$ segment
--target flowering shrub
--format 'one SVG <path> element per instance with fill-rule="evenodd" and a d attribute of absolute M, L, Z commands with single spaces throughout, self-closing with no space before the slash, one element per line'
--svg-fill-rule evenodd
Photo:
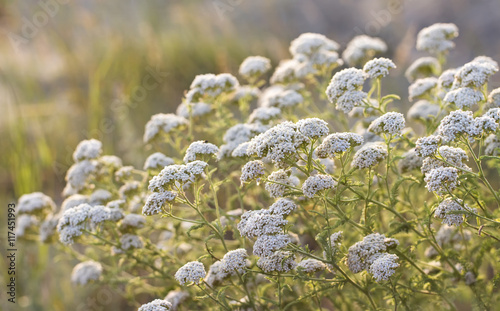
<path fill-rule="evenodd" d="M 351 41 L 339 57 L 340 44 L 319 34 L 304 33 L 290 43 L 291 58 L 280 63 L 267 83 L 265 78 L 272 66 L 269 60 L 258 55 L 245 59 L 239 70 L 244 86 L 231 73 L 197 75 L 176 113 L 154 115 L 145 127 L 144 143 L 156 151 L 147 158 L 142 169 L 124 165 L 117 156 L 102 155 L 102 143 L 93 139 L 80 142 L 73 155 L 75 163 L 66 174 L 65 202 L 58 208 L 50 198 L 39 192 L 20 197 L 18 237 L 30 238 L 38 231 L 41 242 L 58 244 L 81 261 L 70 276 L 74 284 L 107 283 L 121 293 L 140 310 L 214 309 L 231 310 L 294 310 L 339 309 L 432 308 L 455 309 L 453 296 L 462 293 L 473 298 L 479 309 L 491 309 L 498 300 L 499 194 L 491 180 L 499 163 L 500 88 L 489 92 L 488 78 L 499 70 L 497 62 L 483 55 L 458 68 L 442 70 L 458 30 L 454 24 L 436 24 L 420 31 L 416 48 L 433 54 L 416 60 L 404 73 L 409 81 L 409 100 L 415 103 L 405 115 L 398 95 L 383 93 L 384 78 L 397 66 L 388 58 L 373 58 L 388 49 L 381 39 L 359 36 Z M 355 67 L 337 70 L 344 63 Z"/>

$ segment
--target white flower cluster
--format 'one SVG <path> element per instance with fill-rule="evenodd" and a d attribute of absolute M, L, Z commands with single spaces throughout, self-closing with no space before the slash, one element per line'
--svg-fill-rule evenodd
<path fill-rule="evenodd" d="M 340 47 L 338 43 L 320 34 L 314 33 L 306 33 L 302 34 L 291 42 L 289 50 L 293 57 L 293 59 L 297 64 L 295 68 L 295 75 L 298 77 L 304 77 L 310 74 L 315 74 L 323 69 L 332 69 L 343 64 L 343 62 L 339 57 L 337 51 Z"/>
<path fill-rule="evenodd" d="M 178 307 L 190 296 L 188 292 L 187 291 L 179 290 L 171 290 L 164 299 L 166 301 L 170 303 L 171 303 L 171 308 L 170 310 L 174 311 L 178 310 Z M 160 311 L 164 311 L 166 310 L 162 310 Z"/>
<path fill-rule="evenodd" d="M 421 57 L 414 61 L 407 69 L 405 73 L 405 77 L 411 82 L 417 79 L 437 75 L 441 72 L 441 66 L 439 62 L 436 58 L 432 57 Z"/>
<path fill-rule="evenodd" d="M 354 133 L 343 132 L 341 133 L 336 133 L 328 135 L 316 149 L 317 156 L 321 158 L 334 157 L 356 146 L 362 145 L 364 140 L 362 136 Z"/>
<path fill-rule="evenodd" d="M 280 85 L 274 85 L 267 88 L 259 99 L 259 106 L 264 107 L 276 107 L 282 109 L 293 107 L 304 102 L 304 98 L 300 93 L 295 90 L 291 89 L 287 89 Z"/>
<path fill-rule="evenodd" d="M 433 191 L 440 195 L 445 194 L 451 191 L 456 188 L 459 183 L 458 178 L 458 169 L 451 167 L 439 167 L 429 171 L 425 176 L 424 181 L 427 182 L 426 187 L 429 191 Z"/>
<path fill-rule="evenodd" d="M 390 276 L 391 276 L 395 273 L 395 269 L 401 266 L 397 262 L 399 258 L 397 255 L 393 254 L 383 253 L 375 255 L 376 258 L 370 266 L 368 271 L 375 278 L 376 282 L 385 281 L 389 280 Z"/>
<path fill-rule="evenodd" d="M 298 131 L 305 136 L 311 139 L 317 139 L 328 134 L 329 132 L 328 123 L 318 118 L 307 118 L 305 119 L 299 120 L 296 124 Z"/>
<path fill-rule="evenodd" d="M 328 98 L 331 103 L 336 103 L 336 109 L 341 110 L 346 113 L 350 112 L 355 106 L 358 106 L 366 99 L 367 95 L 362 89 L 366 76 L 366 75 L 362 70 L 354 68 L 348 68 L 335 73 L 328 86 L 326 92 Z"/>
<path fill-rule="evenodd" d="M 257 236 L 276 234 L 282 231 L 282 227 L 289 222 L 283 218 L 283 215 L 279 214 L 274 214 L 268 209 L 257 210 L 247 211 L 241 216 L 241 220 L 237 227 L 241 235 L 250 238 L 259 237 Z"/>
<path fill-rule="evenodd" d="M 262 235 L 257 238 L 253 246 L 253 254 L 257 256 L 262 257 L 271 256 L 274 252 L 279 250 L 287 246 L 292 240 L 290 236 L 286 234 L 278 234 L 274 235 Z"/>
<path fill-rule="evenodd" d="M 185 165 L 173 165 L 167 166 L 157 175 L 152 178 L 149 182 L 148 189 L 153 192 L 162 192 L 167 190 L 171 187 L 177 183 L 183 184 L 194 181 L 196 177 L 204 173 L 204 169 L 208 164 L 205 162 L 197 160 L 188 163 Z"/>
<path fill-rule="evenodd" d="M 450 165 L 461 170 L 469 171 L 471 170 L 464 162 L 468 161 L 468 156 L 464 150 L 460 148 L 451 147 L 447 146 L 440 146 L 437 151 L 437 157 L 428 157 L 424 159 L 422 165 L 421 170 L 423 174 L 428 174 L 431 170 L 442 167 L 446 167 Z"/>
<path fill-rule="evenodd" d="M 400 243 L 395 239 L 386 237 L 378 233 L 374 233 L 367 236 L 361 241 L 356 243 L 349 248 L 346 263 L 349 269 L 354 273 L 358 273 L 365 270 L 373 275 L 377 282 L 382 280 L 386 280 L 394 273 L 394 269 L 399 266 L 394 264 L 398 258 L 397 256 L 393 257 L 387 257 L 378 262 L 377 260 L 389 254 L 386 252 L 388 249 L 396 247 Z M 373 266 L 376 261 L 377 263 Z"/>
<path fill-rule="evenodd" d="M 86 261 L 78 264 L 73 268 L 71 276 L 71 280 L 73 284 L 80 285 L 84 285 L 92 281 L 97 281 L 101 277 L 102 271 L 102 266 L 99 262 L 93 261 Z"/>
<path fill-rule="evenodd" d="M 259 78 L 264 74 L 271 69 L 271 63 L 269 59 L 261 56 L 250 56 L 245 59 L 241 64 L 239 68 L 239 74 L 244 77 L 248 80 L 251 80 Z"/>
<path fill-rule="evenodd" d="M 173 310 L 172 305 L 169 301 L 160 299 L 156 299 L 148 303 L 144 304 L 139 307 L 138 311 L 166 311 Z"/>
<path fill-rule="evenodd" d="M 308 258 L 309 259 L 305 259 L 298 263 L 296 269 L 304 273 L 310 274 L 321 271 L 324 271 L 327 267 L 325 263 L 316 259 Z"/>
<path fill-rule="evenodd" d="M 203 116 L 209 114 L 212 110 L 212 106 L 206 103 L 201 102 L 193 103 L 183 102 L 177 107 L 176 112 L 176 114 L 181 117 L 188 119 L 191 117 L 194 118 Z"/>
<path fill-rule="evenodd" d="M 235 77 L 228 73 L 218 74 L 219 75 L 211 74 L 207 74 L 197 75 L 193 81 L 191 85 L 189 90 L 186 95 L 186 101 L 189 103 L 201 102 L 199 101 L 206 102 L 200 99 L 205 99 L 208 101 L 213 99 L 224 93 L 229 93 L 235 90 L 239 86 L 239 82 Z"/>
<path fill-rule="evenodd" d="M 454 110 L 450 112 L 450 114 L 443 118 L 439 126 L 437 131 L 442 137 L 445 142 L 454 141 L 458 135 L 468 134 L 473 125 L 474 121 L 473 115 L 471 111 Z"/>
<path fill-rule="evenodd" d="M 247 149 L 247 155 L 255 155 L 259 157 L 267 157 L 278 166 L 286 166 L 286 160 L 291 157 L 295 158 L 295 154 L 298 148 L 307 142 L 305 136 L 298 131 L 297 125 L 289 121 L 285 121 L 275 126 L 251 139 Z"/>
<path fill-rule="evenodd" d="M 295 267 L 294 256 L 288 252 L 281 251 L 281 249 L 287 245 L 292 241 L 290 237 L 281 233 L 283 229 L 281 228 L 289 222 L 283 218 L 288 215 L 297 208 L 296 204 L 289 199 L 280 199 L 268 208 L 254 211 L 247 211 L 241 216 L 241 220 L 237 227 L 241 235 L 250 238 L 258 237 L 254 245 L 254 254 L 261 257 L 257 264 L 260 268 L 267 272 L 276 271 L 289 271 Z"/>
<path fill-rule="evenodd" d="M 259 107 L 255 109 L 254 109 L 250 115 L 249 114 L 248 122 L 253 123 L 259 122 L 263 124 L 267 124 L 268 123 L 272 120 L 278 119 L 281 115 L 281 109 L 276 107 Z"/>
<path fill-rule="evenodd" d="M 59 220 L 57 226 L 57 230 L 59 233 L 60 241 L 65 244 L 72 244 L 75 238 L 81 235 L 86 226 L 86 220 L 89 220 L 92 225 L 96 225 L 104 221 L 113 220 L 112 217 L 113 211 L 108 207 L 100 205 L 92 206 L 86 203 L 84 203 L 66 210 L 65 210 Z"/>
<path fill-rule="evenodd" d="M 491 134 L 486 138 L 484 142 L 485 148 L 485 154 L 488 155 L 498 156 L 500 153 L 500 139 L 497 135 L 493 134 Z"/>
<path fill-rule="evenodd" d="M 304 195 L 309 198 L 313 198 L 316 194 L 319 191 L 327 189 L 333 189 L 337 184 L 330 175 L 317 174 L 312 176 L 308 177 L 302 186 L 302 190 Z"/>
<path fill-rule="evenodd" d="M 265 187 L 266 191 L 268 191 L 271 197 L 278 198 L 284 196 L 287 189 L 289 187 L 298 185 L 299 181 L 294 178 L 294 176 L 291 176 L 291 170 L 284 170 L 280 169 L 280 170 L 274 172 L 269 175 L 266 182 Z"/>
<path fill-rule="evenodd" d="M 244 154 L 239 155 L 235 154 L 237 149 L 241 149 L 242 146 L 247 145 L 250 140 L 255 136 L 267 130 L 267 127 L 259 123 L 255 124 L 238 124 L 228 129 L 223 137 L 224 144 L 220 146 L 218 157 L 220 159 L 224 157 L 235 156 L 241 156 L 246 155 L 246 149 Z"/>
<path fill-rule="evenodd" d="M 339 247 L 343 237 L 343 231 L 339 231 L 330 235 L 330 245 L 333 256 L 339 249 Z"/>
<path fill-rule="evenodd" d="M 390 69 L 396 68 L 396 66 L 393 61 L 387 58 L 376 58 L 369 61 L 364 65 L 363 70 L 371 79 L 375 79 L 384 77 L 388 75 Z"/>
<path fill-rule="evenodd" d="M 413 104 L 411 108 L 407 111 L 407 118 L 412 119 L 418 121 L 429 121 L 437 117 L 438 113 L 439 113 L 440 109 L 439 105 L 430 102 L 426 100 L 419 100 Z"/>
<path fill-rule="evenodd" d="M 247 264 L 247 259 L 248 255 L 246 250 L 242 248 L 233 250 L 225 254 L 221 261 L 222 263 L 221 268 L 223 272 L 230 275 L 237 274 L 243 274 Z"/>
<path fill-rule="evenodd" d="M 254 160 L 254 161 L 247 162 L 243 167 L 242 169 L 242 173 L 240 177 L 240 180 L 242 184 L 246 182 L 249 182 L 256 179 L 258 184 L 260 180 L 260 177 L 264 176 L 265 173 L 264 164 L 262 161 L 258 160 Z"/>
<path fill-rule="evenodd" d="M 272 255 L 259 258 L 258 263 L 257 261 L 257 266 L 267 273 L 278 272 L 287 272 L 292 270 L 296 267 L 295 256 L 292 252 L 286 251 L 275 251 Z"/>
<path fill-rule="evenodd" d="M 496 88 L 489 93 L 488 98 L 488 103 L 491 108 L 496 108 L 500 107 L 500 88 Z"/>
<path fill-rule="evenodd" d="M 373 121 L 368 128 L 368 130 L 376 134 L 380 134 L 383 133 L 391 135 L 400 135 L 402 130 L 405 126 L 405 120 L 403 114 L 396 112 L 388 112 Z"/>
<path fill-rule="evenodd" d="M 54 201 L 48 196 L 40 192 L 33 192 L 35 193 L 25 194 L 19 198 L 17 206 L 17 212 L 20 214 L 30 214 L 43 215 L 49 213 L 54 212 L 56 208 Z"/>
<path fill-rule="evenodd" d="M 94 138 L 89 140 L 84 140 L 79 143 L 76 148 L 73 154 L 73 158 L 75 162 L 79 162 L 85 160 L 90 160 L 98 158 L 102 152 L 102 143 Z"/>
<path fill-rule="evenodd" d="M 352 66 L 359 64 L 363 65 L 363 63 L 370 59 L 372 59 L 375 54 L 385 52 L 387 49 L 387 45 L 381 39 L 367 36 L 365 35 L 360 35 L 354 37 L 348 44 L 342 55 L 345 62 Z"/>
<path fill-rule="evenodd" d="M 144 170 L 158 170 L 162 169 L 166 166 L 171 165 L 175 163 L 173 159 L 167 156 L 160 152 L 156 152 L 156 153 L 151 154 L 146 160 L 144 164 Z"/>
<path fill-rule="evenodd" d="M 367 168 L 375 165 L 379 162 L 386 158 L 388 155 L 387 147 L 383 143 L 368 143 L 366 144 L 356 152 L 353 158 L 351 165 L 359 169 Z"/>
<path fill-rule="evenodd" d="M 418 50 L 422 51 L 424 50 L 431 53 L 442 53 L 452 49 L 455 45 L 451 40 L 457 37 L 459 33 L 456 25 L 451 23 L 437 23 L 425 28 L 424 28 L 418 33 L 416 46 Z"/>
<path fill-rule="evenodd" d="M 206 141 L 196 141 L 192 143 L 191 143 L 186 152 L 183 160 L 186 163 L 192 162 L 196 160 L 198 155 L 215 155 L 217 154 L 219 150 L 217 146 Z"/>
<path fill-rule="evenodd" d="M 409 94 L 409 100 L 412 101 L 415 99 L 418 99 L 426 97 L 430 97 L 431 94 L 433 90 L 437 87 L 438 83 L 438 79 L 434 77 L 426 77 L 428 78 L 424 78 L 418 79 L 410 85 L 408 90 Z"/>
<path fill-rule="evenodd" d="M 481 91 L 468 87 L 462 87 L 450 91 L 446 94 L 443 100 L 446 102 L 453 104 L 460 109 L 467 108 L 477 104 L 485 99 Z"/>
<path fill-rule="evenodd" d="M 431 136 L 423 137 L 417 139 L 416 144 L 415 151 L 418 156 L 423 157 L 427 157 L 435 153 L 437 150 L 442 140 L 442 137 L 438 135 L 429 135 Z"/>
<path fill-rule="evenodd" d="M 102 143 L 94 139 L 89 140 L 85 140 L 79 143 L 73 155 L 75 162 L 68 170 L 65 178 L 67 184 L 63 192 L 64 197 L 77 193 L 86 187 L 90 177 L 100 174 L 99 169 L 102 169 L 107 166 L 111 166 L 106 161 L 112 157 L 110 156 L 105 156 L 99 157 L 102 152 Z M 118 168 L 122 166 L 120 159 L 116 160 L 113 156 L 115 167 Z"/>
<path fill-rule="evenodd" d="M 153 115 L 146 125 L 143 140 L 146 144 L 152 141 L 162 132 L 166 134 L 175 129 L 179 128 L 188 124 L 188 120 L 184 117 L 173 114 L 164 114 L 160 113 L 160 114 Z"/>
<path fill-rule="evenodd" d="M 452 226 L 459 226 L 463 223 L 464 213 L 459 212 L 466 212 L 472 210 L 468 205 L 463 203 L 463 201 L 459 199 L 456 200 L 451 198 L 447 198 L 441 202 L 435 210 L 434 215 L 437 218 L 443 219 L 443 223 Z"/>
<path fill-rule="evenodd" d="M 489 58 L 481 57 L 483 58 L 477 58 L 458 69 L 455 75 L 455 80 L 453 86 L 454 88 L 467 87 L 481 87 L 488 81 L 489 77 L 495 73 L 499 70 L 498 64 Z"/>
<path fill-rule="evenodd" d="M 204 277 L 205 278 L 206 274 L 205 269 L 202 263 L 197 261 L 192 261 L 187 263 L 178 270 L 175 274 L 175 279 L 182 285 L 192 282 L 198 285 Z"/>

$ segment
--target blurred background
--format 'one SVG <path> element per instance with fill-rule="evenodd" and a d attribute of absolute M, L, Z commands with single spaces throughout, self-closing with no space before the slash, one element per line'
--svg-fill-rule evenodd
<path fill-rule="evenodd" d="M 406 105 L 408 82 L 399 75 L 420 55 L 414 48 L 417 31 L 436 22 L 453 22 L 460 28 L 460 35 L 455 41 L 457 48 L 451 51 L 449 67 L 459 66 L 479 55 L 487 55 L 500 62 L 500 0 L 318 0 L 188 0 L 150 1 L 128 0 L 117 1 L 81 0 L 24 0 L 20 1 L 1 1 L 0 20 L 2 38 L 0 46 L 0 201 L 3 207 L 25 193 L 41 191 L 60 203 L 65 173 L 72 163 L 71 155 L 78 142 L 89 137 L 102 140 L 106 154 L 115 154 L 123 159 L 124 165 L 141 166 L 149 152 L 142 144 L 143 127 L 152 114 L 174 112 L 195 74 L 228 72 L 236 75 L 240 62 L 249 55 L 261 55 L 270 58 L 275 67 L 281 59 L 289 58 L 288 43 L 303 32 L 318 32 L 338 42 L 344 47 L 353 36 L 361 34 L 380 37 L 390 46 L 387 54 L 399 67 L 386 82 L 387 90 L 401 95 L 401 105 Z M 49 247 L 32 244 L 20 249 L 18 265 L 24 272 L 20 273 L 17 290 L 19 303 L 14 310 L 104 310 L 114 300 L 114 309 L 128 310 L 126 304 L 120 302 L 112 290 L 104 288 L 76 289 L 70 283 L 69 275 L 72 264 Z M 156 83 L 146 89 L 143 79 L 151 74 Z M 95 291 L 95 303 L 88 302 L 89 291 Z M 500 85 L 498 76 L 493 78 L 492 85 Z M 3 249 L 5 233 L 2 228 L 1 240 Z M 3 289 L 0 306 L 6 302 Z M 5 212 L 0 215 L 0 219 L 4 224 Z"/>

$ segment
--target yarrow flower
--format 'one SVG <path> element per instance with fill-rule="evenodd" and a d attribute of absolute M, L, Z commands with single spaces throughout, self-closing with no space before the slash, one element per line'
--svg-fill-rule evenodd
<path fill-rule="evenodd" d="M 460 226 L 463 222 L 463 213 L 455 213 L 458 212 L 466 212 L 472 209 L 466 204 L 462 207 L 463 201 L 459 199 L 455 199 L 447 198 L 441 202 L 436 209 L 434 213 L 434 217 L 442 219 L 444 221 L 441 223 L 453 226 Z"/>
<path fill-rule="evenodd" d="M 327 88 L 326 93 L 328 98 L 331 103 L 336 103 L 336 109 L 341 110 L 345 113 L 350 112 L 355 106 L 359 106 L 362 101 L 366 98 L 367 94 L 361 90 L 365 80 L 366 74 L 362 70 L 354 68 L 349 68 L 337 72 L 332 78 Z"/>
<path fill-rule="evenodd" d="M 438 135 L 429 135 L 431 136 L 423 137 L 419 138 L 416 142 L 416 144 L 415 151 L 418 156 L 423 157 L 427 157 L 435 153 L 437 150 L 442 140 L 442 137 Z"/>
<path fill-rule="evenodd" d="M 244 165 L 242 169 L 242 173 L 240 177 L 240 180 L 242 184 L 246 182 L 248 182 L 252 180 L 257 180 L 258 184 L 260 180 L 260 177 L 264 176 L 265 173 L 264 164 L 262 161 L 258 160 L 254 160 L 249 162 Z"/>
<path fill-rule="evenodd" d="M 22 195 L 19 199 L 17 207 L 17 212 L 20 214 L 47 214 L 55 211 L 56 206 L 53 200 L 48 196 L 40 192 L 33 192 L 35 193 L 26 194 Z"/>
<path fill-rule="evenodd" d="M 195 161 L 198 155 L 213 155 L 217 154 L 219 150 L 218 147 L 213 144 L 209 143 L 206 141 L 197 141 L 192 143 L 191 143 L 187 150 L 186 151 L 184 158 L 184 162 L 187 163 L 194 161 Z"/>
<path fill-rule="evenodd" d="M 436 58 L 432 57 L 421 57 L 414 61 L 408 68 L 405 73 L 405 77 L 411 82 L 415 80 L 420 78 L 424 78 L 437 75 L 441 72 L 441 66 L 439 62 Z"/>
<path fill-rule="evenodd" d="M 212 110 L 212 106 L 209 104 L 201 102 L 193 103 L 183 102 L 177 107 L 176 112 L 177 115 L 187 119 L 192 118 L 200 117 L 209 114 Z"/>
<path fill-rule="evenodd" d="M 321 158 L 334 157 L 356 146 L 363 144 L 363 138 L 360 134 L 350 133 L 345 132 L 343 133 L 335 133 L 327 136 L 317 148 L 316 151 L 317 156 Z"/>
<path fill-rule="evenodd" d="M 262 95 L 259 100 L 259 106 L 264 107 L 274 107 L 278 108 L 283 109 L 294 107 L 304 102 L 304 98 L 300 93 L 295 90 L 291 89 L 286 89 L 280 85 L 273 85 L 266 89 Z"/>
<path fill-rule="evenodd" d="M 306 197 L 313 198 L 316 194 L 319 191 L 327 189 L 331 189 L 335 187 L 337 183 L 333 179 L 331 176 L 327 175 L 318 174 L 309 177 L 302 186 L 302 191 Z"/>
<path fill-rule="evenodd" d="M 329 133 L 328 123 L 318 118 L 309 118 L 305 119 L 299 120 L 296 124 L 298 131 L 305 136 L 311 139 L 316 139 Z"/>
<path fill-rule="evenodd" d="M 175 129 L 179 128 L 188 124 L 188 120 L 183 117 L 172 114 L 157 114 L 152 116 L 150 121 L 146 125 L 145 131 L 143 139 L 145 143 L 149 143 L 154 139 L 162 132 L 166 134 Z"/>
<path fill-rule="evenodd" d="M 364 65 L 363 70 L 371 79 L 375 79 L 387 76 L 389 73 L 389 69 L 397 68 L 396 67 L 396 66 L 393 62 L 393 61 L 387 58 L 376 58 L 369 61 Z"/>
<path fill-rule="evenodd" d="M 424 50 L 431 53 L 442 53 L 447 51 L 455 46 L 455 44 L 451 40 L 457 37 L 459 33 L 456 25 L 451 23 L 437 23 L 425 28 L 424 28 L 418 33 L 416 46 L 418 50 L 422 51 Z"/>
<path fill-rule="evenodd" d="M 485 99 L 481 91 L 476 90 L 472 88 L 466 87 L 463 87 L 452 90 L 446 94 L 443 100 L 446 102 L 454 104 L 460 109 L 467 108 L 477 104 Z"/>
<path fill-rule="evenodd" d="M 79 285 L 84 285 L 92 281 L 98 281 L 102 273 L 102 266 L 99 262 L 93 261 L 86 261 L 78 264 L 74 267 L 72 271 L 71 278 L 72 283 Z"/>
<path fill-rule="evenodd" d="M 249 80 L 258 78 L 271 69 L 271 64 L 269 59 L 261 56 L 250 56 L 245 59 L 241 64 L 239 68 L 239 74 Z"/>
<path fill-rule="evenodd" d="M 203 101 L 203 102 L 212 100 L 220 95 L 224 93 L 229 93 L 235 90 L 239 85 L 238 81 L 233 75 L 226 73 L 216 75 L 212 74 L 207 74 L 197 75 L 194 79 L 186 96 L 186 101 L 190 103 Z"/>
<path fill-rule="evenodd" d="M 276 119 L 278 119 L 281 115 L 281 109 L 276 107 L 259 107 L 252 111 L 252 112 L 249 117 L 248 122 L 251 123 L 260 122 L 264 124 L 266 124 L 270 121 Z"/>
<path fill-rule="evenodd" d="M 284 198 L 280 198 L 282 199 L 279 199 L 269 207 L 269 212 L 274 215 L 288 216 L 286 215 L 288 215 L 297 208 L 297 205 L 290 199 Z"/>
<path fill-rule="evenodd" d="M 258 260 L 257 265 L 260 268 L 265 272 L 269 273 L 274 272 L 287 272 L 292 270 L 296 267 L 295 256 L 294 254 L 288 251 L 277 251 L 272 254 L 273 255 L 262 257 Z"/>
<path fill-rule="evenodd" d="M 440 109 L 439 105 L 433 104 L 426 100 L 419 100 L 413 104 L 411 108 L 407 111 L 407 118 L 412 119 L 418 121 L 428 121 L 432 120 L 437 117 L 438 113 L 439 113 Z"/>
<path fill-rule="evenodd" d="M 348 44 L 346 48 L 342 54 L 342 58 L 350 65 L 353 66 L 358 64 L 362 64 L 373 57 L 376 54 L 385 52 L 387 49 L 387 45 L 381 39 L 367 36 L 365 35 L 360 35 L 353 38 Z"/>
<path fill-rule="evenodd" d="M 225 254 L 222 260 L 222 264 L 221 268 L 224 273 L 231 274 L 243 274 L 246 267 L 248 254 L 246 250 L 242 248 L 233 250 Z"/>
<path fill-rule="evenodd" d="M 489 61 L 474 60 L 464 65 L 458 69 L 455 75 L 455 80 L 453 86 L 454 88 L 465 87 L 480 87 L 484 85 L 488 80 L 490 76 L 497 72 L 499 69 L 497 64 Z"/>
<path fill-rule="evenodd" d="M 356 243 L 349 248 L 346 263 L 349 269 L 354 273 L 358 273 L 365 270 L 373 275 L 377 281 L 385 280 L 395 272 L 390 273 L 387 268 L 394 265 L 389 264 L 386 262 L 378 262 L 374 267 L 373 264 L 382 256 L 390 255 L 385 252 L 389 249 L 396 247 L 399 243 L 396 239 L 390 238 L 386 238 L 385 236 L 378 233 L 374 233 L 367 236 L 361 241 Z M 395 257 L 391 257 L 391 262 L 395 262 L 397 260 L 397 256 Z M 390 270 L 397 268 L 395 267 Z"/>
<path fill-rule="evenodd" d="M 297 150 L 301 145 L 305 144 L 307 139 L 304 135 L 297 131 L 297 125 L 291 122 L 287 121 L 279 124 L 253 138 L 248 146 L 247 151 L 247 155 L 255 155 L 259 157 L 268 157 L 272 162 L 281 167 L 286 166 L 285 160 L 291 156 L 293 156 Z"/>
<path fill-rule="evenodd" d="M 156 299 L 148 303 L 144 304 L 140 307 L 139 307 L 138 311 L 166 311 L 173 310 L 172 305 L 169 301 L 160 299 Z"/>
<path fill-rule="evenodd" d="M 439 167 L 429 171 L 425 176 L 424 180 L 427 184 L 426 183 L 426 187 L 429 191 L 433 191 L 441 195 L 451 191 L 456 188 L 459 183 L 458 178 L 458 169 L 451 167 Z"/>
<path fill-rule="evenodd" d="M 457 111 L 451 111 L 450 114 L 443 118 L 437 130 L 437 131 L 442 137 L 445 142 L 452 141 L 456 139 L 458 135 L 465 134 L 469 134 L 469 132 L 472 127 L 474 121 L 473 116 L 471 111 L 455 110 Z"/>
<path fill-rule="evenodd" d="M 394 274 L 396 269 L 400 266 L 397 262 L 399 258 L 397 255 L 385 253 L 378 254 L 377 257 L 370 266 L 368 271 L 375 278 L 376 282 L 385 281 L 389 280 L 390 277 Z"/>
<path fill-rule="evenodd" d="M 292 170 L 279 170 L 272 173 L 268 176 L 267 181 L 265 185 L 265 189 L 269 192 L 270 196 L 276 198 L 283 197 L 288 187 L 295 186 L 294 180 L 290 176 Z"/>
<path fill-rule="evenodd" d="M 198 285 L 204 277 L 205 278 L 206 274 L 205 269 L 202 263 L 197 261 L 191 261 L 186 264 L 179 269 L 175 274 L 175 278 L 179 283 L 180 285 L 184 285 L 192 282 Z"/>
<path fill-rule="evenodd" d="M 262 257 L 271 256 L 274 252 L 279 250 L 287 246 L 292 240 L 290 236 L 286 234 L 279 234 L 275 235 L 262 235 L 257 238 L 253 246 L 253 254 L 257 256 Z"/>
<path fill-rule="evenodd" d="M 296 269 L 304 273 L 313 273 L 325 270 L 327 268 L 326 264 L 321 261 L 315 259 L 310 258 L 306 259 L 305 259 L 298 263 Z"/>
<path fill-rule="evenodd" d="M 432 90 L 436 88 L 438 84 L 438 79 L 434 77 L 426 77 L 428 78 L 424 78 L 418 79 L 410 85 L 409 90 L 408 88 L 409 94 L 409 100 L 412 101 L 415 99 L 426 97 L 428 95 L 432 92 Z"/>
<path fill-rule="evenodd" d="M 468 156 L 464 150 L 460 148 L 451 147 L 447 146 L 440 146 L 437 151 L 437 157 L 428 157 L 424 159 L 421 169 L 422 173 L 425 174 L 429 173 L 431 170 L 442 167 L 446 167 L 450 164 L 457 168 L 461 170 L 469 171 L 471 170 L 464 162 L 468 161 Z"/>
<path fill-rule="evenodd" d="M 250 238 L 257 237 L 263 235 L 276 234 L 282 231 L 282 227 L 288 223 L 288 220 L 283 219 L 283 215 L 272 214 L 269 210 L 265 209 L 260 209 L 262 210 L 247 211 L 241 216 L 241 220 L 237 227 L 241 235 Z"/>
<path fill-rule="evenodd" d="M 489 95 L 488 98 L 488 104 L 489 104 L 491 108 L 496 108 L 500 107 L 500 88 L 495 88 L 497 89 L 492 90 Z"/>
<path fill-rule="evenodd" d="M 388 153 L 387 148 L 384 144 L 380 143 L 370 143 L 366 144 L 356 152 L 353 158 L 351 165 L 359 169 L 367 168 L 373 166 L 387 157 Z"/>
<path fill-rule="evenodd" d="M 85 160 L 90 160 L 98 158 L 101 155 L 102 151 L 102 143 L 99 141 L 95 139 L 91 139 L 89 140 L 85 140 L 80 142 L 77 146 L 73 154 L 73 158 L 75 162 L 79 162 Z"/>
<path fill-rule="evenodd" d="M 386 133 L 392 135 L 400 135 L 402 130 L 405 126 L 405 120 L 403 114 L 396 112 L 388 112 L 373 121 L 369 126 L 368 130 L 376 134 Z"/>
<path fill-rule="evenodd" d="M 143 169 L 146 170 L 153 170 L 162 169 L 166 166 L 171 165 L 175 163 L 173 159 L 166 156 L 162 153 L 161 152 L 158 152 L 151 154 L 145 161 Z"/>

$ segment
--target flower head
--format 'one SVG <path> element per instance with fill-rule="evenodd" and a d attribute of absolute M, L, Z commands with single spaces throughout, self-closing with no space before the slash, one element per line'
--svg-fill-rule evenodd
<path fill-rule="evenodd" d="M 198 285 L 204 277 L 205 278 L 206 274 L 205 269 L 202 263 L 197 261 L 191 261 L 186 264 L 179 269 L 175 274 L 175 279 L 182 285 L 192 282 Z"/>

